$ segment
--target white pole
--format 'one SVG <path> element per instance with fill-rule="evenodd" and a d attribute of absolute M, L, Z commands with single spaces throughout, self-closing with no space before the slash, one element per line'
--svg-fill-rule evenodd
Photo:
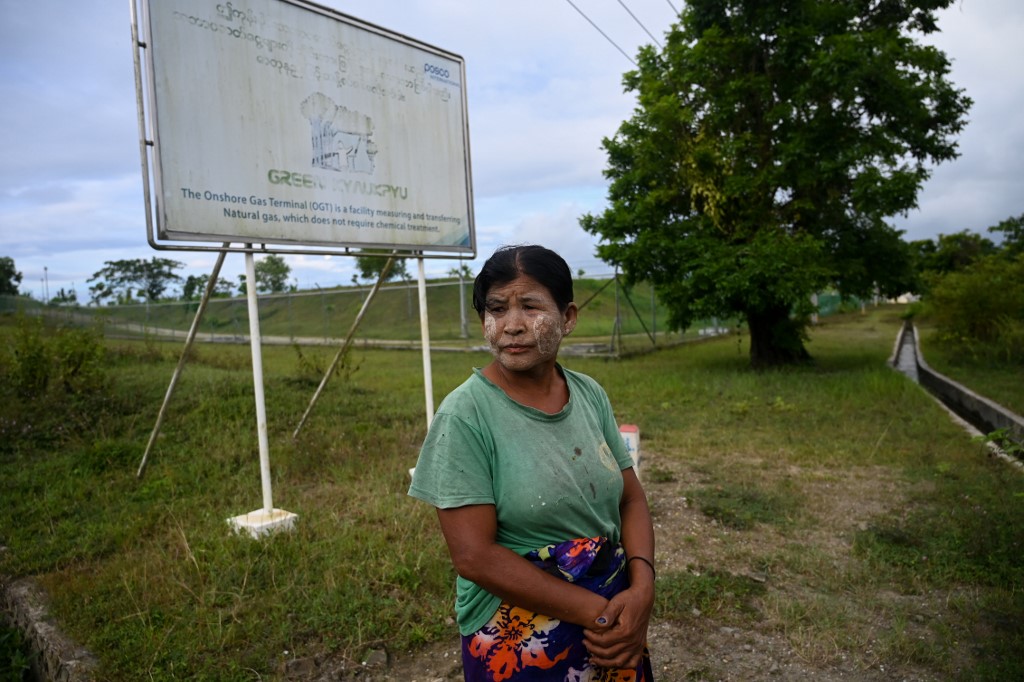
<path fill-rule="evenodd" d="M 269 447 L 264 390 L 260 332 L 254 260 L 253 252 L 247 251 L 245 255 L 246 283 L 253 373 L 260 461 L 263 503 L 263 511 L 270 514 L 273 510 L 270 470 Z M 252 246 L 248 243 L 247 248 Z"/>
<path fill-rule="evenodd" d="M 425 387 L 427 427 L 430 426 L 434 413 L 429 337 L 429 331 L 424 260 L 421 256 L 418 260 L 418 284 L 422 348 L 423 368 Z"/>
<path fill-rule="evenodd" d="M 464 265 L 460 259 L 458 272 L 459 286 L 460 320 L 460 336 L 464 339 L 468 339 L 468 328 L 466 315 L 464 289 L 463 285 L 464 281 Z"/>

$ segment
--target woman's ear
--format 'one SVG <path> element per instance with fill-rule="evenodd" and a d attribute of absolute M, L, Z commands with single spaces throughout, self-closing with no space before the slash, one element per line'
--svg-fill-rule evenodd
<path fill-rule="evenodd" d="M 569 334 L 574 330 L 577 322 L 578 308 L 575 303 L 570 302 L 564 314 L 564 323 L 563 328 L 565 336 Z"/>

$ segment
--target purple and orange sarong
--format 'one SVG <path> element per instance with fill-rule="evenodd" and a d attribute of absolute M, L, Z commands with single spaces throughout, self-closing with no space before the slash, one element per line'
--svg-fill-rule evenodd
<path fill-rule="evenodd" d="M 649 657 L 645 650 L 643 662 L 635 669 L 613 669 L 592 665 L 583 641 L 583 627 L 561 621 L 503 602 L 487 624 L 474 633 L 462 637 L 462 657 L 466 682 L 654 682 Z M 544 547 L 526 554 L 526 558 L 544 570 L 570 582 L 586 588 L 609 599 L 629 585 L 622 546 L 614 546 L 604 538 L 582 538 Z"/>

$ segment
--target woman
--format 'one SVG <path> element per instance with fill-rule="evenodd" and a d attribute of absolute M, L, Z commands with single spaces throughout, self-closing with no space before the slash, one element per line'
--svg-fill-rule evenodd
<path fill-rule="evenodd" d="M 434 505 L 457 575 L 456 613 L 462 637 L 465 679 L 470 682 L 652 680 L 644 643 L 654 596 L 654 536 L 647 503 L 603 389 L 587 376 L 563 368 L 555 361 L 562 338 L 573 330 L 577 319 L 570 269 L 561 257 L 540 245 L 500 248 L 484 265 L 474 284 L 473 301 L 495 360 L 473 374 L 441 403 L 422 447 L 409 494 Z"/>

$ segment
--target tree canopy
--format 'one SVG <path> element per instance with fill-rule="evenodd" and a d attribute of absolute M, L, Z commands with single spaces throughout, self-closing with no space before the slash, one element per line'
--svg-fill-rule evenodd
<path fill-rule="evenodd" d="M 16 296 L 19 292 L 19 286 L 23 277 L 22 273 L 17 270 L 13 258 L 6 256 L 0 258 L 0 295 L 5 295 Z"/>
<path fill-rule="evenodd" d="M 962 270 L 983 257 L 995 254 L 999 249 L 992 241 L 983 236 L 965 229 L 948 235 L 940 234 L 936 240 L 927 239 L 910 242 L 910 246 L 917 271 L 923 280 L 919 288 L 922 294 L 927 290 L 928 280 L 937 275 L 942 275 Z"/>
<path fill-rule="evenodd" d="M 189 275 L 184 282 L 182 286 L 182 299 L 188 301 L 199 299 L 202 297 L 209 281 L 210 275 L 205 274 L 201 275 Z M 215 298 L 220 297 L 229 296 L 232 292 L 233 286 L 230 281 L 220 276 L 215 284 L 211 296 Z"/>
<path fill-rule="evenodd" d="M 275 254 L 270 254 L 265 257 L 255 261 L 254 266 L 257 292 L 268 293 L 284 293 L 287 289 L 287 280 L 291 270 L 282 256 Z M 245 274 L 238 274 L 239 281 L 238 292 L 243 295 L 247 293 L 247 279 Z"/>
<path fill-rule="evenodd" d="M 845 295 L 898 294 L 911 285 L 910 249 L 885 219 L 915 208 L 920 185 L 930 176 L 929 165 L 956 158 L 955 136 L 963 127 L 970 100 L 948 81 L 949 62 L 941 50 L 918 43 L 917 37 L 937 31 L 935 12 L 953 0 L 778 0 L 770 2 L 695 0 L 688 2 L 660 52 L 645 46 L 623 84 L 639 98 L 635 112 L 603 146 L 608 154 L 609 209 L 581 217 L 581 226 L 602 239 L 597 254 L 622 268 L 628 281 L 650 280 L 671 312 L 670 324 L 677 330 L 704 316 L 743 317 L 751 333 L 751 362 L 758 367 L 808 358 L 802 337 L 811 294 L 830 284 Z"/>
<path fill-rule="evenodd" d="M 261 292 L 280 293 L 286 291 L 288 278 L 291 270 L 281 255 L 271 254 L 255 262 L 255 275 L 257 283 L 257 290 Z"/>
<path fill-rule="evenodd" d="M 363 253 L 356 256 L 356 266 L 360 277 L 366 280 L 376 280 L 387 262 L 388 256 L 374 255 Z M 391 281 L 397 279 L 409 279 L 405 258 L 395 258 L 383 281 Z"/>
<path fill-rule="evenodd" d="M 1001 247 L 1007 254 L 1019 254 L 1024 253 L 1024 213 L 1018 216 L 1007 218 L 996 225 L 989 227 L 988 231 L 992 233 L 1001 233 L 1002 237 Z"/>
<path fill-rule="evenodd" d="M 106 261 L 103 268 L 92 275 L 87 281 L 95 283 L 90 287 L 91 300 L 96 304 L 108 299 L 121 303 L 132 301 L 133 289 L 139 297 L 151 302 L 157 301 L 172 284 L 181 281 L 181 277 L 174 271 L 183 267 L 183 263 L 170 259 L 153 257 L 148 260 L 142 259 L 129 259 Z"/>

